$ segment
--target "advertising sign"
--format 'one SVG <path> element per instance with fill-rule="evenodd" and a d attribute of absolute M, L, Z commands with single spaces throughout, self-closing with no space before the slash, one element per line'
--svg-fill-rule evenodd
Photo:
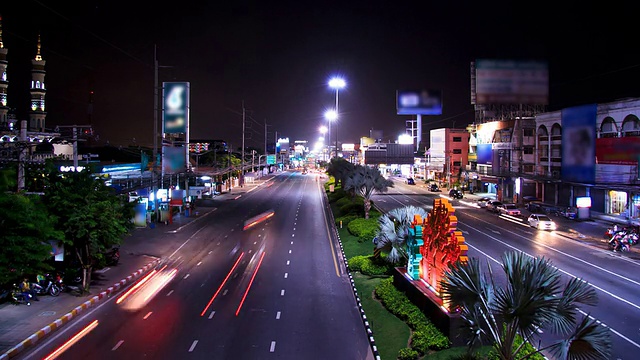
<path fill-rule="evenodd" d="M 595 150 L 596 128 L 596 120 L 597 104 L 586 105 L 563 109 L 561 122 L 562 126 L 562 180 L 569 182 L 594 183 L 595 179 Z"/>
<path fill-rule="evenodd" d="M 189 89 L 190 83 L 186 82 L 164 82 L 163 85 L 163 133 L 186 133 L 189 119 Z"/>
<path fill-rule="evenodd" d="M 476 104 L 537 104 L 544 105 L 548 104 L 548 95 L 549 89 L 548 80 L 549 76 L 547 63 L 543 61 L 523 61 L 481 59 L 475 61 L 475 99 L 471 99 Z"/>
<path fill-rule="evenodd" d="M 622 137 L 600 138 L 596 139 L 596 158 L 598 164 L 635 165 L 638 163 L 638 158 L 640 155 L 640 137 L 630 136 L 628 137 Z"/>
<path fill-rule="evenodd" d="M 492 144 L 478 144 L 476 149 L 477 151 L 477 164 L 492 164 L 493 160 Z"/>
<path fill-rule="evenodd" d="M 168 174 L 177 173 L 185 171 L 186 167 L 186 158 L 185 147 L 179 147 L 163 146 L 163 154 L 162 168 L 163 172 Z"/>
<path fill-rule="evenodd" d="M 267 155 L 267 159 L 266 160 L 268 165 L 275 165 L 276 163 L 276 155 Z"/>
<path fill-rule="evenodd" d="M 440 90 L 425 90 L 419 91 L 405 90 L 403 91 L 397 91 L 397 115 L 415 115 L 419 114 L 424 115 L 442 115 L 442 95 Z"/>

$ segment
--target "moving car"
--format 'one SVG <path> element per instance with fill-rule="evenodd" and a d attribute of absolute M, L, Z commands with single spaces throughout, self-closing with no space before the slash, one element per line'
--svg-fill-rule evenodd
<path fill-rule="evenodd" d="M 437 184 L 433 183 L 431 184 L 429 184 L 428 189 L 429 191 L 434 192 L 441 192 Z"/>
<path fill-rule="evenodd" d="M 540 230 L 556 230 L 556 225 L 554 221 L 545 214 L 537 214 L 533 213 L 528 218 L 528 222 L 531 227 L 534 227 Z"/>
<path fill-rule="evenodd" d="M 477 200 L 477 204 L 480 208 L 484 208 L 486 207 L 488 202 L 496 199 L 489 197 L 483 197 Z"/>
<path fill-rule="evenodd" d="M 521 214 L 520 210 L 518 209 L 516 205 L 511 203 L 512 204 L 502 204 L 502 205 L 498 207 L 498 211 L 502 214 L 513 216 L 520 216 Z"/>
<path fill-rule="evenodd" d="M 487 202 L 485 209 L 494 212 L 498 212 L 498 207 L 503 204 L 502 203 L 502 202 L 496 200 L 492 200 Z"/>
<path fill-rule="evenodd" d="M 415 181 L 412 177 L 408 177 L 406 181 L 407 184 L 411 185 L 415 185 Z"/>
<path fill-rule="evenodd" d="M 463 197 L 463 195 L 461 191 L 456 189 L 451 189 L 449 192 L 449 196 L 454 199 L 462 199 Z"/>

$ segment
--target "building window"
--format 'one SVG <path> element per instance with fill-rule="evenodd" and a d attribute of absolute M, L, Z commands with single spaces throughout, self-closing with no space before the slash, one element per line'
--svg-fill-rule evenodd
<path fill-rule="evenodd" d="M 453 154 L 462 154 L 462 149 L 453 149 Z"/>
<path fill-rule="evenodd" d="M 7 74 L 5 70 L 2 74 L 2 79 L 0 80 L 4 81 L 7 81 Z"/>
<path fill-rule="evenodd" d="M 40 81 L 36 81 L 36 88 L 38 88 L 39 90 L 40 86 Z"/>
<path fill-rule="evenodd" d="M 462 138 L 460 137 L 453 137 L 453 142 L 462 142 Z"/>
<path fill-rule="evenodd" d="M 534 136 L 534 129 L 524 129 L 523 132 L 523 136 L 527 137 L 531 137 Z"/>
<path fill-rule="evenodd" d="M 523 153 L 527 155 L 530 155 L 534 154 L 534 148 L 532 147 L 524 147 L 523 149 Z"/>
<path fill-rule="evenodd" d="M 453 164 L 454 167 L 461 167 L 461 161 L 454 161 Z"/>

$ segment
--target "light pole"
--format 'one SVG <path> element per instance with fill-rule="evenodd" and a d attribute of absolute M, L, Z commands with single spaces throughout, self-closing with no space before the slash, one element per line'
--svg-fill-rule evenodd
<path fill-rule="evenodd" d="M 327 161 L 325 156 L 324 149 L 324 137 L 327 132 L 328 128 L 325 126 L 321 126 L 319 129 L 319 130 L 322 135 L 323 153 L 323 161 Z"/>
<path fill-rule="evenodd" d="M 335 111 L 337 120 L 339 112 L 338 101 L 338 96 L 339 90 L 345 88 L 346 84 L 345 80 L 339 77 L 333 77 L 335 78 L 330 79 L 328 83 L 329 87 L 336 90 Z M 338 128 L 336 123 L 336 128 L 335 132 L 336 134 L 335 145 L 336 153 L 336 157 L 338 157 Z"/>
<path fill-rule="evenodd" d="M 330 127 L 331 122 L 336 121 L 338 118 L 338 113 L 334 110 L 327 110 L 325 113 L 325 117 L 328 121 Z M 337 145 L 337 130 L 336 131 L 336 157 L 338 156 Z M 329 154 L 329 157 L 331 157 L 331 154 Z M 337 126 L 336 124 L 336 130 L 337 128 Z"/>

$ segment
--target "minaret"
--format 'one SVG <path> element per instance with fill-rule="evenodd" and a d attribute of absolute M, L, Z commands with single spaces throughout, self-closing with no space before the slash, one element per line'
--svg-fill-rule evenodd
<path fill-rule="evenodd" d="M 0 130 L 8 130 L 9 124 L 7 116 L 8 116 L 7 95 L 8 82 L 7 77 L 7 64 L 8 66 L 7 57 L 8 49 L 4 47 L 2 36 L 2 18 L 0 15 Z"/>
<path fill-rule="evenodd" d="M 45 108 L 45 95 L 46 93 L 44 80 L 46 71 L 44 70 L 46 61 L 42 59 L 41 52 L 41 44 L 40 35 L 38 35 L 37 52 L 35 59 L 32 60 L 32 76 L 30 92 L 31 96 L 31 102 L 29 128 L 32 131 L 41 132 L 45 132 L 45 119 L 46 115 Z"/>

